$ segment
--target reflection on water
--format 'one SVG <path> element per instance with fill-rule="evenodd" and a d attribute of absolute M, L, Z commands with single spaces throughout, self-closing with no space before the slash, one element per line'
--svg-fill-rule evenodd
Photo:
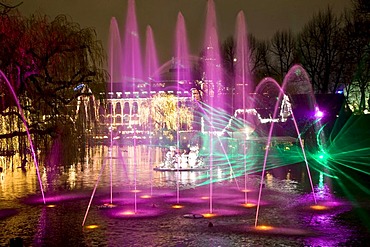
<path fill-rule="evenodd" d="M 85 159 L 85 163 L 80 163 L 55 167 L 51 167 L 47 164 L 41 165 L 40 171 L 41 175 L 42 183 L 46 192 L 59 191 L 64 191 L 92 189 L 96 184 L 100 171 L 102 174 L 98 186 L 103 188 L 109 186 L 111 181 L 110 174 L 110 169 L 112 169 L 112 183 L 113 187 L 118 189 L 133 185 L 134 181 L 135 166 L 138 186 L 147 187 L 163 187 L 170 186 L 178 181 L 183 186 L 196 186 L 202 172 L 156 172 L 152 170 L 162 162 L 165 150 L 157 147 L 151 148 L 144 146 L 136 146 L 137 157 L 134 157 L 134 147 L 120 147 L 116 146 L 111 148 L 104 146 L 97 146 L 89 150 Z M 16 198 L 21 198 L 25 195 L 38 193 L 39 191 L 35 167 L 30 164 L 25 171 L 19 168 L 11 169 L 5 169 L 1 174 L 0 183 L 1 187 L 1 199 L 6 200 L 10 200 Z"/>
<path fill-rule="evenodd" d="M 213 208 L 222 216 L 211 219 L 183 219 L 182 215 L 191 212 L 198 212 L 206 213 L 209 206 L 209 172 L 156 172 L 152 169 L 159 165 L 163 158 L 165 150 L 138 145 L 136 152 L 132 147 L 112 147 L 99 146 L 88 150 L 84 163 L 71 164 L 55 167 L 46 164 L 41 167 L 42 182 L 45 188 L 45 195 L 61 195 L 52 205 L 44 206 L 40 203 L 28 202 L 27 197 L 41 197 L 35 169 L 31 163 L 23 170 L 8 161 L 1 166 L 6 167 L 0 175 L 0 227 L 0 245 L 7 245 L 10 238 L 21 236 L 27 245 L 40 246 L 147 246 L 149 242 L 154 246 L 268 246 L 272 245 L 287 246 L 336 246 L 350 243 L 358 245 L 366 238 L 356 225 L 347 226 L 348 222 L 356 221 L 356 216 L 348 202 L 335 198 L 331 183 L 321 174 L 315 175 L 316 195 L 320 202 L 325 203 L 325 210 L 316 211 L 311 208 L 313 197 L 307 187 L 308 182 L 304 167 L 283 167 L 267 171 L 264 181 L 265 185 L 262 195 L 262 204 L 259 222 L 274 226 L 274 232 L 257 233 L 249 227 L 254 225 L 255 208 L 242 207 L 244 196 L 238 184 L 246 184 L 248 188 L 248 197 L 251 202 L 256 202 L 260 180 L 260 173 L 248 176 L 248 181 L 243 181 L 244 175 L 236 180 L 230 177 L 231 172 L 225 169 L 215 168 L 213 178 L 217 180 L 213 187 Z M 90 228 L 80 228 L 92 191 L 101 173 L 98 190 L 103 191 L 99 196 L 108 197 L 111 180 L 110 173 L 112 168 L 112 182 L 114 193 L 122 197 L 122 208 L 131 207 L 131 201 L 126 192 L 134 188 L 134 174 L 137 174 L 137 189 L 147 195 L 150 188 L 163 194 L 151 197 L 140 197 L 139 210 L 147 212 L 155 211 L 155 216 L 148 216 L 138 219 L 119 217 L 97 208 L 104 198 L 97 198 L 88 214 L 87 225 L 95 225 Z M 176 189 L 180 184 L 182 208 L 172 210 L 169 205 L 175 201 Z M 208 227 L 210 220 L 214 227 Z M 81 197 L 72 197 L 78 193 Z M 342 215 L 347 215 L 344 221 Z M 341 239 L 333 237 L 340 235 Z"/>
<path fill-rule="evenodd" d="M 25 195 L 29 194 L 33 194 L 39 192 L 36 170 L 32 165 L 26 171 L 19 168 L 2 170 L 4 171 L 0 175 L 0 200 L 12 200 L 17 198 L 21 198 Z"/>

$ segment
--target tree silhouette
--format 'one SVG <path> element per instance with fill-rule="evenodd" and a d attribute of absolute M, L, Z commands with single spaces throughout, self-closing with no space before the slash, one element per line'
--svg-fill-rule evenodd
<path fill-rule="evenodd" d="M 101 42 L 97 40 L 95 31 L 90 28 L 81 28 L 78 24 L 71 21 L 65 16 L 61 15 L 52 20 L 48 17 L 39 14 L 26 18 L 17 13 L 12 15 L 4 15 L 0 17 L 0 44 L 2 48 L 0 52 L 0 68 L 7 76 L 14 90 L 26 116 L 31 133 L 37 133 L 43 135 L 54 135 L 56 130 L 63 126 L 70 128 L 77 115 L 76 108 L 79 96 L 84 94 L 99 93 L 104 91 L 107 74 L 102 68 L 105 61 L 105 56 Z M 0 110 L 3 117 L 18 116 L 18 109 L 13 107 L 12 98 L 5 86 L 1 82 L 2 96 L 2 102 Z M 1 130 L 0 138 L 25 135 L 24 128 L 15 132 L 15 128 L 8 128 L 7 131 Z M 89 91 L 81 90 L 88 87 Z"/>

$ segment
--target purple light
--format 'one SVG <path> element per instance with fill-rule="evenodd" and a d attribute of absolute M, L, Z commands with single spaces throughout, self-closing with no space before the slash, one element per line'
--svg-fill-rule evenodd
<path fill-rule="evenodd" d="M 322 118 L 324 114 L 323 113 L 322 111 L 318 110 L 317 110 L 315 114 L 315 117 L 318 118 Z"/>

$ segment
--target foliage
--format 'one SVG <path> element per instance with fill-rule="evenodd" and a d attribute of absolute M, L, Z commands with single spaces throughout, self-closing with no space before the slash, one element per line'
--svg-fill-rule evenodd
<path fill-rule="evenodd" d="M 73 22 L 65 16 L 61 15 L 52 20 L 48 17 L 40 14 L 36 14 L 26 18 L 17 13 L 1 16 L 0 25 L 0 69 L 5 73 L 17 95 L 17 99 L 26 115 L 30 132 L 42 135 L 54 135 L 58 125 L 69 125 L 72 119 L 76 118 L 76 110 L 77 100 L 81 95 L 94 93 L 98 96 L 100 92 L 104 92 L 105 82 L 107 78 L 106 72 L 102 69 L 105 58 L 101 42 L 97 40 L 95 31 L 90 28 L 81 28 L 78 24 Z M 11 107 L 14 102 L 5 84 L 1 82 L 2 100 L 3 104 L 0 104 L 1 115 L 6 118 L 10 115 L 18 115 L 18 110 Z M 10 135 L 16 136 L 23 135 L 13 130 Z M 2 131 L 0 137 L 9 137 L 9 134 Z M 91 90 L 82 90 L 87 88 Z"/>
<path fill-rule="evenodd" d="M 191 129 L 191 125 L 194 117 L 190 107 L 187 106 L 180 101 L 175 95 L 162 93 L 156 95 L 151 99 L 150 108 L 150 115 L 153 126 L 155 132 L 161 132 L 164 130 L 168 130 L 173 131 L 186 129 L 185 130 Z"/>

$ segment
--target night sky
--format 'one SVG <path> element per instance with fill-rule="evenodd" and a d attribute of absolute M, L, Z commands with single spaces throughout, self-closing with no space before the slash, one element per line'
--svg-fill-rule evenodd
<path fill-rule="evenodd" d="M 218 22 L 218 30 L 221 42 L 227 37 L 234 34 L 236 16 L 240 9 L 244 11 L 247 24 L 248 32 L 252 33 L 258 38 L 270 38 L 276 31 L 290 28 L 295 32 L 299 31 L 315 13 L 330 6 L 335 13 L 340 13 L 346 8 L 351 8 L 351 0 L 231 0 L 215 0 Z M 147 24 L 152 26 L 159 57 L 161 62 L 169 60 L 173 53 L 174 32 L 178 11 L 182 12 L 186 21 L 190 51 L 197 56 L 203 41 L 203 34 L 207 0 L 136 0 L 136 13 L 140 31 L 141 43 L 145 44 L 145 32 Z M 83 27 L 95 27 L 99 38 L 106 47 L 109 34 L 109 25 L 111 17 L 116 17 L 122 29 L 126 16 L 127 0 L 29 0 L 24 2 L 19 8 L 22 13 L 27 16 L 38 11 L 53 18 L 59 14 L 64 14 L 69 16 Z"/>

